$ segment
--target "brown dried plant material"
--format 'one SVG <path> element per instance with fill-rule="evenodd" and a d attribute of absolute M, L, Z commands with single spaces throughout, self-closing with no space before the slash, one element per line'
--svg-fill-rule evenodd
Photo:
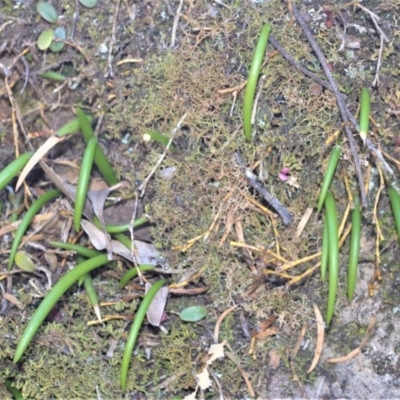
<path fill-rule="evenodd" d="M 314 303 L 313 306 L 317 324 L 317 340 L 314 357 L 310 367 L 307 372 L 308 373 L 309 373 L 314 369 L 318 362 L 322 351 L 324 340 L 324 322 L 318 306 Z"/>
<path fill-rule="evenodd" d="M 223 320 L 228 314 L 236 309 L 236 305 L 225 310 L 219 317 L 216 322 L 214 330 L 214 336 L 213 336 L 215 344 L 216 343 L 218 343 L 219 331 L 220 326 Z"/>
<path fill-rule="evenodd" d="M 360 344 L 361 345 L 346 355 L 341 357 L 328 359 L 327 362 L 332 363 L 339 363 L 347 361 L 353 358 L 359 354 L 360 354 L 362 349 L 365 345 L 369 339 L 373 328 L 375 325 L 376 319 L 375 317 L 371 317 L 367 330 L 367 331 L 364 338 Z"/>
<path fill-rule="evenodd" d="M 300 346 L 303 340 L 307 327 L 307 326 L 305 323 L 302 327 L 299 335 L 295 346 L 292 351 L 290 355 L 290 358 L 293 360 L 296 356 L 300 348 Z"/>
<path fill-rule="evenodd" d="M 295 237 L 298 238 L 300 237 L 311 216 L 313 211 L 313 208 L 309 207 L 310 208 L 307 208 L 302 217 L 300 221 L 296 230 Z"/>
<path fill-rule="evenodd" d="M 63 141 L 66 137 L 61 137 L 51 136 L 45 141 L 33 155 L 23 169 L 20 175 L 16 185 L 16 192 L 24 181 L 26 177 L 29 173 L 34 167 L 54 146 Z"/>
<path fill-rule="evenodd" d="M 270 359 L 269 362 L 269 366 L 274 370 L 278 369 L 280 365 L 280 362 L 281 358 L 279 352 L 275 349 L 273 349 L 269 351 L 269 355 Z"/>
<path fill-rule="evenodd" d="M 323 87 L 319 84 L 317 82 L 313 82 L 309 87 L 309 94 L 312 96 L 319 96 L 322 92 Z"/>

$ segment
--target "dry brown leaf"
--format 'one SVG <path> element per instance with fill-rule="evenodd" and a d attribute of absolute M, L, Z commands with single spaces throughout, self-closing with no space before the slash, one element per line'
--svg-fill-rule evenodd
<path fill-rule="evenodd" d="M 167 301 L 169 291 L 167 286 L 164 286 L 157 292 L 152 301 L 148 309 L 146 314 L 148 322 L 152 325 L 157 327 L 161 324 L 164 313 L 165 306 Z M 146 283 L 145 289 L 146 294 L 152 285 L 150 283 Z"/>
<path fill-rule="evenodd" d="M 45 141 L 33 155 L 23 169 L 21 173 L 17 182 L 15 191 L 17 191 L 29 173 L 33 168 L 45 155 L 51 149 L 56 145 L 66 139 L 62 137 L 51 136 Z"/>
<path fill-rule="evenodd" d="M 74 201 L 74 196 L 72 196 L 66 187 L 65 184 L 61 178 L 45 163 L 41 160 L 40 159 L 39 164 L 44 171 L 47 176 L 59 190 L 63 192 L 64 194 L 69 200 Z"/>
<path fill-rule="evenodd" d="M 160 254 L 155 248 L 153 244 L 148 243 L 136 240 L 134 240 L 135 252 L 134 256 L 135 260 L 138 264 L 146 264 L 157 265 Z M 84 230 L 85 231 L 96 250 L 104 250 L 106 247 L 106 241 L 105 234 L 89 221 L 85 220 L 81 220 L 81 225 Z M 121 256 L 131 261 L 133 261 L 130 249 L 129 249 L 117 240 L 111 240 L 111 244 L 112 252 Z"/>
<path fill-rule="evenodd" d="M 292 360 L 295 358 L 299 350 L 305 334 L 307 327 L 307 326 L 308 325 L 304 324 L 301 329 L 300 333 L 295 346 L 292 351 L 290 356 Z"/>
<path fill-rule="evenodd" d="M 106 244 L 108 259 L 112 261 L 112 251 L 110 239 L 110 235 L 107 234 L 105 224 L 103 213 L 104 211 L 104 205 L 107 198 L 111 192 L 123 186 L 127 186 L 127 181 L 121 182 L 109 188 L 95 191 L 90 190 L 87 192 L 87 196 L 92 204 L 92 208 L 94 213 L 98 218 L 102 227 L 104 235 L 106 242 Z"/>
<path fill-rule="evenodd" d="M 311 365 L 307 372 L 308 373 L 309 373 L 314 369 L 318 362 L 322 351 L 324 340 L 324 324 L 322 316 L 318 307 L 314 302 L 313 306 L 317 324 L 317 334 L 318 332 L 316 347 L 314 357 Z"/>
<path fill-rule="evenodd" d="M 260 340 L 261 340 L 269 336 L 275 335 L 278 331 L 278 328 L 274 326 L 261 331 L 254 336 L 255 339 Z"/>
<path fill-rule="evenodd" d="M 10 302 L 12 304 L 19 308 L 20 310 L 24 310 L 25 309 L 25 305 L 21 302 L 14 296 L 11 294 L 6 292 L 2 294 L 3 298 Z"/>
<path fill-rule="evenodd" d="M 307 208 L 302 217 L 300 221 L 296 230 L 295 237 L 298 238 L 300 237 L 312 213 L 313 209 L 314 208 L 308 207 L 310 208 Z"/>

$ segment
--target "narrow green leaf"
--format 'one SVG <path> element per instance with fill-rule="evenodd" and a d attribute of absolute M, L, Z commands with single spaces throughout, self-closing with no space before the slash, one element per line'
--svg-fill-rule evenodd
<path fill-rule="evenodd" d="M 16 253 L 21 242 L 22 238 L 26 231 L 29 225 L 35 216 L 43 206 L 45 204 L 49 201 L 61 195 L 61 191 L 55 189 L 47 192 L 38 198 L 31 206 L 26 213 L 21 222 L 15 234 L 14 240 L 11 249 L 9 257 L 8 267 L 9 271 L 13 265 Z"/>
<path fill-rule="evenodd" d="M 327 169 L 325 173 L 324 180 L 322 186 L 320 195 L 317 209 L 318 213 L 321 209 L 325 201 L 325 198 L 328 191 L 335 171 L 337 166 L 341 151 L 341 146 L 335 146 L 332 150 L 329 161 Z"/>
<path fill-rule="evenodd" d="M 360 105 L 360 136 L 364 142 L 364 144 L 369 131 L 370 104 L 370 93 L 368 89 L 366 88 L 362 88 L 361 94 Z"/>
<path fill-rule="evenodd" d="M 134 346 L 140 330 L 143 320 L 150 305 L 153 299 L 162 286 L 166 283 L 165 278 L 154 283 L 143 299 L 137 312 L 128 337 L 124 352 L 123 359 L 121 365 L 121 375 L 120 380 L 121 384 L 121 388 L 124 392 L 126 388 L 128 370 L 130 361 Z"/>
<path fill-rule="evenodd" d="M 352 212 L 352 225 L 350 245 L 349 258 L 349 262 L 347 278 L 347 287 L 348 301 L 351 302 L 353 298 L 355 290 L 357 280 L 357 276 L 359 253 L 360 247 L 361 225 L 361 211 L 358 197 L 356 199 L 354 208 Z"/>
<path fill-rule="evenodd" d="M 328 298 L 327 309 L 326 324 L 329 325 L 333 316 L 336 300 L 338 282 L 339 260 L 339 250 L 338 227 L 335 202 L 332 192 L 328 191 L 325 198 L 326 216 L 328 225 L 329 247 L 328 265 L 329 273 L 329 279 Z"/>
<path fill-rule="evenodd" d="M 0 190 L 4 189 L 4 188 L 26 165 L 33 154 L 33 152 L 26 152 L 5 167 L 0 173 Z"/>
<path fill-rule="evenodd" d="M 77 118 L 70 121 L 64 125 L 55 132 L 55 135 L 60 137 L 77 132 L 80 128 L 79 120 Z M 89 124 L 92 120 L 92 116 L 86 116 L 87 120 L 88 118 Z"/>
<path fill-rule="evenodd" d="M 108 161 L 103 151 L 98 145 L 95 154 L 94 161 L 102 174 L 108 185 L 112 186 L 118 183 L 118 181 L 111 165 Z M 81 109 L 77 108 L 76 111 L 82 133 L 84 137 L 87 144 L 91 138 L 95 136 L 92 128 L 90 122 L 85 114 Z"/>
<path fill-rule="evenodd" d="M 80 229 L 80 224 L 86 200 L 87 192 L 89 184 L 90 176 L 92 169 L 93 162 L 97 145 L 97 137 L 92 137 L 86 147 L 82 162 L 76 193 L 75 199 L 74 216 L 74 228 L 77 233 Z"/>
<path fill-rule="evenodd" d="M 66 77 L 63 75 L 57 72 L 49 70 L 40 74 L 39 76 L 43 78 L 52 80 L 57 81 L 65 81 Z"/>
<path fill-rule="evenodd" d="M 398 191 L 392 186 L 390 186 L 388 190 L 389 196 L 390 198 L 391 206 L 394 217 L 396 228 L 397 233 L 399 242 L 400 242 L 400 195 Z"/>
<path fill-rule="evenodd" d="M 58 281 L 42 301 L 27 325 L 18 343 L 13 362 L 16 363 L 20 360 L 29 344 L 33 338 L 40 326 L 48 314 L 57 302 L 62 296 L 74 283 L 78 281 L 80 277 L 93 270 L 105 264 L 109 261 L 107 255 L 101 255 L 84 262 L 68 272 Z"/>
<path fill-rule="evenodd" d="M 260 36 L 258 41 L 256 47 L 251 65 L 248 79 L 245 91 L 245 94 L 243 104 L 243 128 L 246 139 L 250 142 L 251 141 L 252 131 L 251 118 L 254 100 L 254 97 L 262 63 L 264 56 L 269 36 L 271 29 L 271 24 L 267 22 L 262 28 Z"/>

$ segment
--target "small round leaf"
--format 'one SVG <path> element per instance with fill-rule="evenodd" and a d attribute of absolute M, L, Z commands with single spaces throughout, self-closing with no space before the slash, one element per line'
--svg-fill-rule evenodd
<path fill-rule="evenodd" d="M 58 20 L 58 15 L 56 10 L 52 4 L 45 2 L 38 2 L 36 7 L 37 11 L 42 18 L 48 22 L 52 23 L 56 23 Z"/>
<path fill-rule="evenodd" d="M 45 29 L 40 35 L 37 42 L 38 48 L 43 51 L 47 50 L 50 46 L 52 42 L 54 36 L 54 32 L 53 29 L 49 28 L 50 29 Z"/>
<path fill-rule="evenodd" d="M 54 32 L 54 39 L 58 39 L 65 40 L 66 38 L 66 31 L 64 27 L 57 27 Z M 65 46 L 66 45 L 62 42 L 60 42 L 52 41 L 51 45 L 50 46 L 50 50 L 53 52 L 58 52 L 62 51 Z"/>
<path fill-rule="evenodd" d="M 79 0 L 79 3 L 85 7 L 88 8 L 92 8 L 96 6 L 98 1 L 96 0 Z"/>
<path fill-rule="evenodd" d="M 183 321 L 190 322 L 196 322 L 206 317 L 207 313 L 207 309 L 203 306 L 192 306 L 185 309 L 180 313 L 180 317 Z"/>
<path fill-rule="evenodd" d="M 26 252 L 22 251 L 18 251 L 15 256 L 15 263 L 22 271 L 27 272 L 32 272 L 35 270 L 35 266 L 32 260 Z"/>

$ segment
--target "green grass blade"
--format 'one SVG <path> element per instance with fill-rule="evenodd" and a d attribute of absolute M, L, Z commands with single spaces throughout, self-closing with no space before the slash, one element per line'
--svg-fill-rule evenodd
<path fill-rule="evenodd" d="M 76 193 L 75 199 L 74 216 L 74 228 L 77 233 L 80 229 L 80 224 L 86 200 L 87 192 L 95 153 L 97 146 L 97 137 L 92 137 L 89 141 L 85 150 L 82 162 Z"/>
<path fill-rule="evenodd" d="M 329 161 L 327 169 L 325 173 L 324 180 L 322 186 L 317 209 L 318 213 L 319 213 L 325 201 L 325 198 L 329 189 L 333 176 L 337 166 L 341 151 L 341 146 L 335 146 L 332 150 Z"/>
<path fill-rule="evenodd" d="M 400 195 L 396 189 L 394 187 L 390 186 L 388 190 L 392 210 L 394 217 L 398 239 L 400 242 Z"/>
<path fill-rule="evenodd" d="M 64 125 L 55 132 L 55 135 L 59 137 L 65 136 L 71 134 L 80 130 L 80 126 L 79 121 L 77 118 L 75 118 Z M 92 117 L 86 115 L 87 120 L 88 118 L 89 124 L 92 120 Z"/>
<path fill-rule="evenodd" d="M 95 154 L 94 161 L 98 168 L 108 185 L 112 186 L 118 183 L 118 181 L 111 165 L 107 159 L 103 151 L 98 145 Z M 91 138 L 95 136 L 92 128 L 88 118 L 81 109 L 77 108 L 76 112 L 82 133 L 87 144 Z"/>
<path fill-rule="evenodd" d="M 323 234 L 321 256 L 321 268 L 320 266 L 321 273 L 321 281 L 324 282 L 325 280 L 328 263 L 329 251 L 329 238 L 328 223 L 326 213 L 325 211 L 325 215 L 323 229 Z"/>
<path fill-rule="evenodd" d="M 368 89 L 367 88 L 363 88 L 361 92 L 360 107 L 360 119 L 359 123 L 360 127 L 360 136 L 364 142 L 364 144 L 369 131 L 370 104 L 370 93 Z"/>
<path fill-rule="evenodd" d="M 357 278 L 358 263 L 359 255 L 360 244 L 361 226 L 361 210 L 358 197 L 356 199 L 354 208 L 352 212 L 352 227 L 350 244 L 349 259 L 348 273 L 347 280 L 347 287 L 348 301 L 351 302 L 353 298 L 355 290 Z"/>
<path fill-rule="evenodd" d="M 144 318 L 149 307 L 153 299 L 156 294 L 167 281 L 163 279 L 154 283 L 143 299 L 137 312 L 129 334 L 125 348 L 122 362 L 121 367 L 121 389 L 125 392 L 127 379 L 128 370 L 133 349 L 140 329 Z"/>
<path fill-rule="evenodd" d="M 251 118 L 254 101 L 254 97 L 262 63 L 264 56 L 269 36 L 271 29 L 271 24 L 267 22 L 262 28 L 260 36 L 258 41 L 256 47 L 251 65 L 248 79 L 245 91 L 243 106 L 243 128 L 246 139 L 250 142 L 252 138 L 252 131 Z"/>
<path fill-rule="evenodd" d="M 329 325 L 333 316 L 336 299 L 338 282 L 339 260 L 339 250 L 338 227 L 335 202 L 334 198 L 331 192 L 329 190 L 326 195 L 325 203 L 328 226 L 329 244 L 329 264 L 328 268 L 329 272 L 329 279 L 328 298 L 327 309 L 326 324 Z"/>
<path fill-rule="evenodd" d="M 26 152 L 5 167 L 0 173 L 0 190 L 4 189 L 5 186 L 20 172 L 21 172 L 32 156 L 34 152 Z"/>
<path fill-rule="evenodd" d="M 57 241 L 50 241 L 47 243 L 53 247 L 58 247 L 58 248 L 76 252 L 78 254 L 83 256 L 87 258 L 93 258 L 99 255 L 100 255 L 104 254 L 94 249 L 90 249 L 86 247 L 80 245 L 68 243 Z"/>
<path fill-rule="evenodd" d="M 158 132 L 152 131 L 150 131 L 143 135 L 143 140 L 147 142 L 151 140 L 157 142 L 161 144 L 165 147 L 167 146 L 170 140 L 170 138 Z M 177 153 L 177 149 L 173 142 L 172 142 L 169 147 L 169 151 L 174 154 L 176 154 Z"/>
<path fill-rule="evenodd" d="M 62 192 L 56 189 L 53 190 L 51 190 L 40 197 L 33 203 L 26 213 L 21 222 L 15 234 L 14 240 L 11 248 L 8 265 L 8 270 L 10 270 L 14 263 L 15 255 L 21 242 L 22 238 L 26 231 L 29 225 L 35 216 L 44 205 L 51 200 L 63 194 Z"/>
<path fill-rule="evenodd" d="M 115 225 L 107 224 L 105 225 L 107 233 L 121 233 L 129 231 L 130 223 L 124 223 L 126 224 Z M 145 217 L 141 217 L 141 218 L 136 219 L 133 224 L 134 228 L 144 224 L 147 222 L 149 222 L 149 218 Z M 103 229 L 99 220 L 97 216 L 93 216 L 93 222 L 96 227 L 101 230 Z"/>
<path fill-rule="evenodd" d="M 133 268 L 127 271 L 122 277 L 119 283 L 119 288 L 121 289 L 132 279 L 138 275 L 138 269 L 142 272 L 143 272 L 156 269 L 154 265 L 146 264 L 142 264 L 144 265 L 140 265 L 136 268 Z"/>

